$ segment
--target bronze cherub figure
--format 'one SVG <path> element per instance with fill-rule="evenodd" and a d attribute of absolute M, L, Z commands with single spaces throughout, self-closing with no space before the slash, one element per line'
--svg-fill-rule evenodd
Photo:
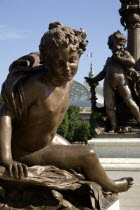
<path fill-rule="evenodd" d="M 132 185 L 132 178 L 125 178 L 115 181 L 109 178 L 101 165 L 97 156 L 92 147 L 84 146 L 73 146 L 65 139 L 57 134 L 57 128 L 60 124 L 69 106 L 69 96 L 72 86 L 72 80 L 77 71 L 79 61 L 81 54 L 85 51 L 87 43 L 85 39 L 85 32 L 82 30 L 81 32 L 65 26 L 62 23 L 56 22 L 50 24 L 48 32 L 42 37 L 39 48 L 41 54 L 35 53 L 23 57 L 14 62 L 10 68 L 10 72 L 2 88 L 2 95 L 4 102 L 0 110 L 0 164 L 8 170 L 10 175 L 18 178 L 27 177 L 28 175 L 28 167 L 38 165 L 44 166 L 47 165 L 53 165 L 61 169 L 65 169 L 67 170 L 80 168 L 87 180 L 96 182 L 102 187 L 104 191 L 109 191 L 117 193 L 127 191 Z"/>

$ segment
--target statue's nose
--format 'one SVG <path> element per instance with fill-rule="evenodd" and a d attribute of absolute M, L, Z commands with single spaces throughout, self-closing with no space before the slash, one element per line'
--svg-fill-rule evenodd
<path fill-rule="evenodd" d="M 66 67 L 66 71 L 69 71 L 70 70 L 70 66 L 68 62 L 67 61 L 66 65 L 65 69 Z"/>

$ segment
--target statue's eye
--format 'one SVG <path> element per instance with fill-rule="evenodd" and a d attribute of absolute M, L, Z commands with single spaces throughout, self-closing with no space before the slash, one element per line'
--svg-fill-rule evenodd
<path fill-rule="evenodd" d="M 72 63 L 77 62 L 77 57 L 74 57 L 70 58 L 69 62 Z"/>

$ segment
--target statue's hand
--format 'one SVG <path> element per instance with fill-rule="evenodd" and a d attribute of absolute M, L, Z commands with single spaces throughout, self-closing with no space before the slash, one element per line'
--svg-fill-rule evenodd
<path fill-rule="evenodd" d="M 89 85 L 93 83 L 94 83 L 94 78 L 84 77 L 85 80 L 86 78 L 86 80 L 89 84 Z"/>
<path fill-rule="evenodd" d="M 12 160 L 8 160 L 4 162 L 4 165 L 8 172 L 8 173 L 11 177 L 15 177 L 20 179 L 23 178 L 27 177 L 28 175 L 28 168 L 25 164 Z"/>
<path fill-rule="evenodd" d="M 114 53 L 115 58 L 119 61 L 125 60 L 124 59 L 124 54 L 120 51 L 118 51 Z"/>

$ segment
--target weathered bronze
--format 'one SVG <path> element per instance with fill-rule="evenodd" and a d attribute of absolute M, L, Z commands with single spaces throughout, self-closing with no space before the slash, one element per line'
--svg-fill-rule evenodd
<path fill-rule="evenodd" d="M 122 5 L 121 10 L 120 8 L 119 12 L 121 16 L 121 22 L 124 27 L 125 30 L 126 28 L 128 32 L 128 36 L 127 49 L 134 58 L 135 60 L 135 67 L 136 71 L 140 72 L 140 0 L 132 0 L 128 1 L 121 1 Z M 130 88 L 132 91 L 133 92 L 133 96 L 139 107 L 140 107 L 140 74 L 138 73 L 136 78 L 135 78 L 133 82 L 131 80 L 130 83 Z"/>
<path fill-rule="evenodd" d="M 121 16 L 121 24 L 125 27 L 123 28 L 128 30 L 128 39 L 122 35 L 119 31 L 111 35 L 108 40 L 108 44 L 113 54 L 111 58 L 108 58 L 104 68 L 102 72 L 100 72 L 94 79 L 86 78 L 91 88 L 91 92 L 92 98 L 91 97 L 92 108 L 93 112 L 98 111 L 102 114 L 98 122 L 97 128 L 99 127 L 97 134 L 101 130 L 106 131 L 123 133 L 128 132 L 132 132 L 139 135 L 140 115 L 139 111 L 140 105 L 140 0 L 119 0 L 122 4 L 121 8 L 119 12 Z M 106 115 L 104 109 L 97 109 L 95 103 L 96 99 L 95 88 L 95 83 L 105 78 L 104 85 L 104 99 L 106 111 Z M 107 114 L 107 120 L 102 124 L 101 119 L 106 118 Z M 127 40 L 127 49 L 124 48 Z"/>
<path fill-rule="evenodd" d="M 104 83 L 104 99 L 106 110 L 107 115 L 111 123 L 111 130 L 114 131 L 117 129 L 117 122 L 116 115 L 115 111 L 116 101 L 117 100 L 115 95 L 117 90 L 118 93 L 123 101 L 130 110 L 131 112 L 134 116 L 139 126 L 140 124 L 140 117 L 139 108 L 138 106 L 133 99 L 130 88 L 129 87 L 129 83 L 127 77 L 127 75 L 131 75 L 131 77 L 137 77 L 137 71 L 134 69 L 135 65 L 135 61 L 134 59 L 128 51 L 124 48 L 126 43 L 126 37 L 118 31 L 108 37 L 110 38 L 108 40 L 108 45 L 111 50 L 113 54 L 112 57 L 108 58 L 104 67 L 104 68 L 96 77 L 92 78 L 88 78 L 86 77 L 87 82 L 92 86 L 92 84 L 97 82 L 105 78 Z"/>
<path fill-rule="evenodd" d="M 6 168 L 11 179 L 22 180 L 26 180 L 30 176 L 28 167 L 37 165 L 44 166 L 52 165 L 63 170 L 80 169 L 88 181 L 93 181 L 100 185 L 104 191 L 110 191 L 115 193 L 127 191 L 132 185 L 132 178 L 124 178 L 114 181 L 108 177 L 100 163 L 92 147 L 84 146 L 73 146 L 65 139 L 57 134 L 57 128 L 61 122 L 69 106 L 69 96 L 72 86 L 72 80 L 77 71 L 79 61 L 81 54 L 85 51 L 87 43 L 85 39 L 86 35 L 84 30 L 78 31 L 65 26 L 58 22 L 49 24 L 49 31 L 42 37 L 39 48 L 41 53 L 33 53 L 23 57 L 12 63 L 9 74 L 2 88 L 2 95 L 4 102 L 0 110 L 0 164 Z M 123 50 L 115 52 L 115 59 L 123 60 L 122 54 L 126 56 L 125 63 L 128 62 L 130 66 L 133 66 L 134 61 L 128 52 L 123 49 L 124 45 L 120 46 L 120 43 L 116 37 L 116 41 L 111 48 L 114 52 L 117 46 Z M 122 80 L 124 76 L 122 68 L 112 58 L 110 62 L 114 62 L 115 65 L 114 70 L 119 66 L 120 76 Z M 135 114 L 137 108 L 132 99 L 130 105 L 132 106 Z M 126 89 L 120 89 L 130 95 L 128 87 Z M 110 87 L 108 87 L 107 91 L 111 91 Z M 117 82 L 119 78 L 115 76 Z"/>
<path fill-rule="evenodd" d="M 122 6 L 120 10 L 119 11 L 121 16 L 122 16 L 121 20 L 121 24 L 125 27 L 124 28 L 128 30 L 128 44 L 127 48 L 128 50 L 134 58 L 136 62 L 136 68 L 139 72 L 140 70 L 140 0 L 120 0 L 122 4 Z"/>

